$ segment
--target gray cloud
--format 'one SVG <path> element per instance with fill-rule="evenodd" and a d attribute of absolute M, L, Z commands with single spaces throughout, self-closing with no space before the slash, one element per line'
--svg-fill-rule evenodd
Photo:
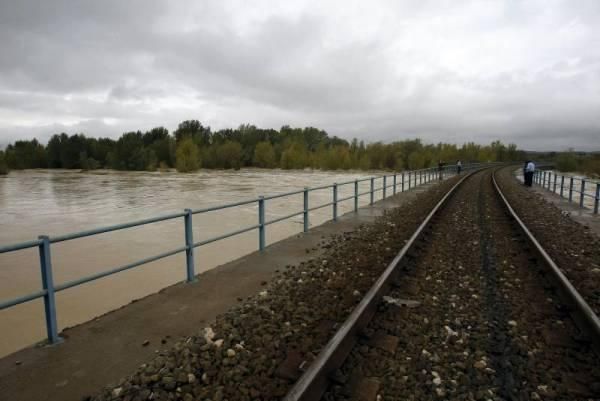
<path fill-rule="evenodd" d="M 58 132 L 84 132 L 92 135 L 117 136 L 124 131 L 162 125 L 172 129 L 183 119 L 195 118 L 218 129 L 248 122 L 275 129 L 285 124 L 319 126 L 340 137 L 388 141 L 418 136 L 429 142 L 487 142 L 498 139 L 531 149 L 600 149 L 600 4 L 596 1 L 475 1 L 471 2 L 391 1 L 367 7 L 365 2 L 277 2 L 209 1 L 203 2 L 129 1 L 81 2 L 71 1 L 43 2 L 0 0 L 0 35 L 4 40 L 0 59 L 0 143 L 34 135 L 43 140 Z"/>

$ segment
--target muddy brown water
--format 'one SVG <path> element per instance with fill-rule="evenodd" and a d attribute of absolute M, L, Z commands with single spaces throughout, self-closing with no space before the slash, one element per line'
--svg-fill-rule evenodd
<path fill-rule="evenodd" d="M 0 178 L 0 246 L 34 239 L 43 234 L 53 236 L 167 214 L 189 208 L 198 208 L 235 202 L 257 197 L 381 174 L 376 172 L 333 172 L 244 169 L 239 171 L 201 171 L 190 175 L 173 172 L 141 172 L 41 170 L 14 171 Z M 185 245 L 183 218 L 55 244 L 51 246 L 54 280 L 58 284 L 110 269 Z M 167 286 L 185 279 L 185 263 L 183 253 L 57 293 L 57 316 L 60 329 L 86 321 Z M 36 300 L 0 312 L 0 357 L 46 338 L 42 300 Z M 0 255 L 0 300 L 7 300 L 39 290 L 41 286 L 37 248 Z M 199 241 L 257 224 L 257 204 L 251 204 L 194 216 L 194 240 Z M 258 236 L 256 230 L 195 249 L 196 273 L 202 272 L 256 250 L 258 245 Z M 266 219 L 271 220 L 302 209 L 302 194 L 266 201 Z M 267 227 L 267 245 L 302 231 L 302 215 Z M 332 201 L 331 189 L 310 192 L 309 203 L 311 207 Z M 310 213 L 311 227 L 331 218 L 331 206 Z M 337 209 L 339 214 L 353 210 L 353 200 L 341 202 Z M 340 187 L 339 199 L 353 194 L 353 184 Z M 362 182 L 359 188 L 360 193 L 368 190 L 369 182 Z M 359 205 L 367 205 L 369 196 L 362 196 Z M 379 191 L 375 199 L 382 198 Z"/>

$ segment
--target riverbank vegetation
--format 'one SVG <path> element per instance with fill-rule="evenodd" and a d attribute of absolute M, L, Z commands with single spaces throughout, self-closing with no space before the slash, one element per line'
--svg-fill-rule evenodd
<path fill-rule="evenodd" d="M 596 152 L 591 154 L 587 153 L 577 153 L 573 151 L 563 152 L 555 155 L 554 158 L 556 164 L 556 168 L 560 171 L 567 172 L 581 172 L 594 177 L 600 177 L 600 153 Z"/>
<path fill-rule="evenodd" d="M 8 173 L 8 167 L 6 163 L 4 152 L 0 150 L 0 175 L 4 175 Z"/>
<path fill-rule="evenodd" d="M 379 142 L 366 144 L 356 139 L 349 141 L 328 134 L 314 127 L 296 128 L 285 126 L 279 130 L 258 128 L 252 125 L 243 125 L 235 129 L 225 129 L 213 131 L 196 120 L 189 120 L 181 123 L 171 135 L 165 127 L 157 127 L 143 133 L 139 131 L 125 133 L 118 139 L 87 137 L 83 134 L 68 135 L 64 133 L 53 136 L 45 146 L 36 140 L 21 140 L 7 146 L 5 153 L 7 167 L 13 169 L 38 168 L 92 169 L 109 168 L 120 170 L 154 170 L 174 167 L 183 172 L 193 171 L 199 168 L 232 168 L 251 167 L 294 169 L 311 168 L 332 170 L 341 169 L 416 169 L 434 166 L 441 160 L 448 163 L 454 163 L 459 159 L 464 162 L 521 160 L 525 155 L 513 144 L 505 145 L 498 141 L 485 146 L 473 143 L 467 143 L 460 146 L 445 143 L 425 144 L 418 139 L 409 139 L 386 144 Z"/>

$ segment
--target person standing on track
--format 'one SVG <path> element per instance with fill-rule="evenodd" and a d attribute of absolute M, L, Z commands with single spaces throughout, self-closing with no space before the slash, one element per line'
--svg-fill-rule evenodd
<path fill-rule="evenodd" d="M 531 161 L 527 161 L 527 163 L 525 169 L 525 185 L 529 187 L 533 186 L 532 185 L 534 172 L 535 172 L 535 164 Z"/>
<path fill-rule="evenodd" d="M 443 170 L 444 162 L 443 164 L 442 160 L 439 160 L 438 166 L 439 180 L 441 181 L 443 178 Z"/>
<path fill-rule="evenodd" d="M 460 176 L 462 168 L 462 164 L 461 160 L 457 160 L 456 167 L 458 176 L 459 174 Z"/>

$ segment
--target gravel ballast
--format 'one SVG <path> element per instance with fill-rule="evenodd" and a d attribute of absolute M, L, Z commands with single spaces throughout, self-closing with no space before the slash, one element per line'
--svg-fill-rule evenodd
<path fill-rule="evenodd" d="M 509 219 L 493 190 L 490 172 L 483 172 L 466 182 L 452 198 L 432 227 L 417 258 L 402 265 L 404 272 L 396 287 L 380 305 L 379 311 L 336 376 L 338 383 L 331 387 L 322 399 L 329 401 L 358 399 L 373 400 L 600 400 L 600 368 L 597 357 L 587 343 L 581 341 L 577 330 L 555 295 L 546 286 L 537 263 L 529 252 L 527 243 Z M 374 390 L 361 399 L 367 386 Z M 398 347 L 387 347 L 394 342 Z M 387 341 L 377 340 L 388 336 Z"/>
<path fill-rule="evenodd" d="M 294 354 L 309 363 L 335 331 L 335 325 L 343 321 L 435 204 L 457 180 L 450 179 L 418 195 L 415 200 L 378 218 L 374 224 L 366 225 L 353 232 L 342 233 L 320 244 L 326 250 L 324 254 L 298 266 L 288 266 L 256 296 L 240 301 L 240 305 L 220 317 L 208 328 L 199 327 L 197 333 L 179 341 L 169 349 L 157 350 L 157 358 L 141 366 L 128 377 L 88 398 L 92 400 L 212 400 L 276 400 L 285 395 L 294 378 L 285 378 L 278 369 L 287 356 Z"/>
<path fill-rule="evenodd" d="M 516 180 L 512 174 L 513 168 L 504 168 L 497 174 L 500 185 L 514 209 L 530 230 L 584 298 L 597 315 L 600 315 L 600 238 L 585 226 L 571 219 L 568 214 L 562 211 L 534 191 L 524 186 Z"/>

